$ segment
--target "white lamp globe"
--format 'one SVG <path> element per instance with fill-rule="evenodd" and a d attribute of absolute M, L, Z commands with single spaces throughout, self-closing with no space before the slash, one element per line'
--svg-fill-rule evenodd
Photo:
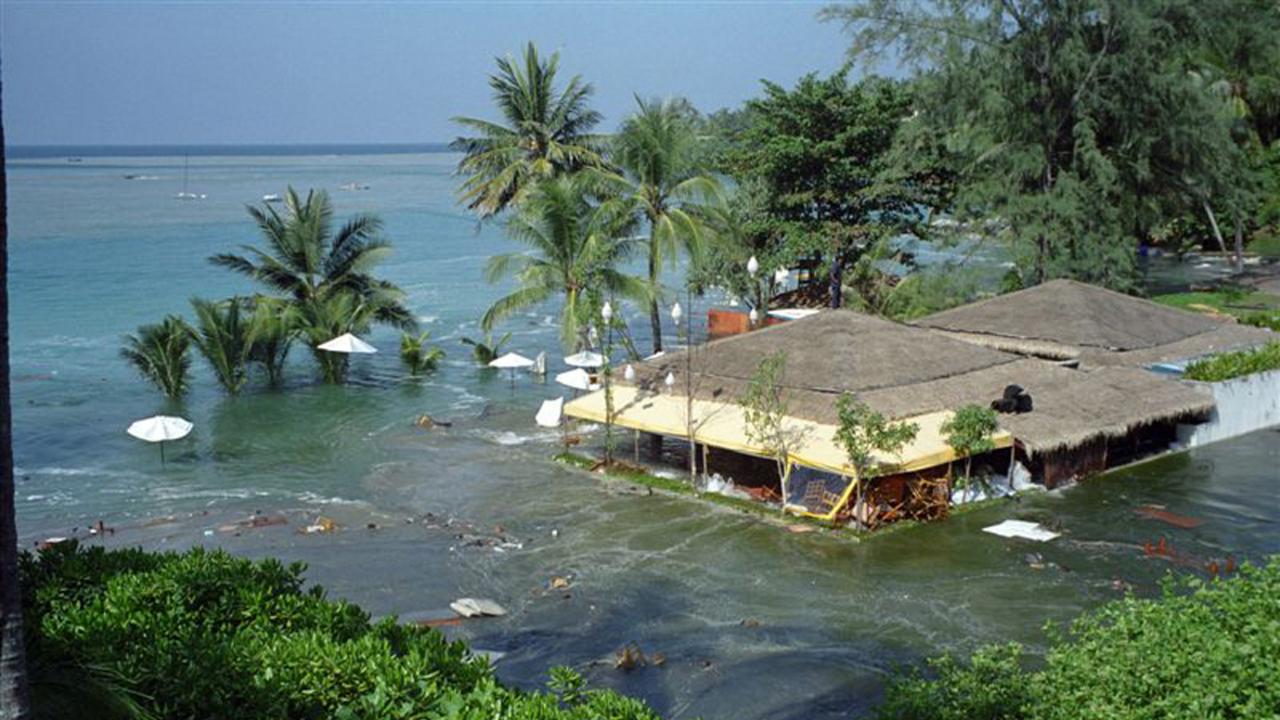
<path fill-rule="evenodd" d="M 752 324 L 758 323 L 759 318 L 759 314 L 757 310 L 753 308 L 749 314 L 749 319 Z"/>
<path fill-rule="evenodd" d="M 667 387 L 670 388 L 674 385 L 675 379 L 673 373 L 669 372 L 665 378 L 664 382 Z"/>
<path fill-rule="evenodd" d="M 682 308 L 677 301 L 672 308 L 671 312 L 671 316 L 674 321 L 679 321 L 683 314 Z"/>
<path fill-rule="evenodd" d="M 605 322 L 609 322 L 613 315 L 613 310 L 611 305 L 607 300 L 603 306 L 601 310 L 601 315 Z"/>
<path fill-rule="evenodd" d="M 624 379 L 628 382 L 633 382 L 636 377 L 636 372 L 631 364 L 627 364 L 624 370 Z"/>
<path fill-rule="evenodd" d="M 759 263 L 754 255 L 748 260 L 747 266 L 747 270 L 750 275 L 754 276 L 759 269 Z"/>

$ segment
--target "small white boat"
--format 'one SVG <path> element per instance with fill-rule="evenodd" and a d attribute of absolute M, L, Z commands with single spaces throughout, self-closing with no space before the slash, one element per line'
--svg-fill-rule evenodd
<path fill-rule="evenodd" d="M 267 203 L 277 203 L 282 202 L 283 199 L 281 195 L 273 193 L 269 193 L 262 196 L 262 202 Z"/>
<path fill-rule="evenodd" d="M 175 195 L 175 198 L 181 200 L 200 200 L 204 199 L 208 196 L 203 193 L 197 193 L 189 192 L 188 187 L 188 174 L 189 156 L 184 156 L 183 183 L 183 187 L 181 191 Z"/>
<path fill-rule="evenodd" d="M 339 190 L 348 191 L 361 191 L 371 189 L 368 184 L 357 182 L 350 182 L 340 186 Z"/>

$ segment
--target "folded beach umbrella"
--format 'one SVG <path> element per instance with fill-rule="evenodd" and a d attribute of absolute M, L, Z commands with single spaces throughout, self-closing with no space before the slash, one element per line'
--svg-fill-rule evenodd
<path fill-rule="evenodd" d="M 585 391 L 593 389 L 590 376 L 585 370 L 579 368 L 572 370 L 560 373 L 555 378 L 556 382 L 567 387 L 577 390 Z"/>
<path fill-rule="evenodd" d="M 564 358 L 565 364 L 571 367 L 582 368 L 597 368 L 603 366 L 605 359 L 603 355 L 592 351 L 583 351 Z"/>
<path fill-rule="evenodd" d="M 164 442 L 183 438 L 191 432 L 193 424 L 185 419 L 178 417 L 158 415 L 133 422 L 127 429 L 128 434 L 136 438 L 149 442 L 160 443 L 162 465 L 164 462 Z"/>
<path fill-rule="evenodd" d="M 510 352 L 490 362 L 488 366 L 493 368 L 510 370 L 512 386 L 514 389 L 515 371 L 519 369 L 529 368 L 535 365 L 534 361 L 517 353 Z"/>
<path fill-rule="evenodd" d="M 377 352 L 376 348 L 350 333 L 346 333 L 319 345 L 318 349 L 331 352 L 354 354 L 372 354 Z"/>
<path fill-rule="evenodd" d="M 564 396 L 558 398 L 544 401 L 535 416 L 535 421 L 538 426 L 551 428 L 559 427 L 561 423 Z"/>

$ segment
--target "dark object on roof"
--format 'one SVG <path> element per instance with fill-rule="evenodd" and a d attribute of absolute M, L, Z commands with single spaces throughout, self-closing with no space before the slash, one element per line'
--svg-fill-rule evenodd
<path fill-rule="evenodd" d="M 1005 387 L 1001 398 L 991 402 L 990 408 L 1000 413 L 1011 414 L 1027 413 L 1032 411 L 1033 407 L 1032 397 L 1020 386 L 1013 383 Z"/>

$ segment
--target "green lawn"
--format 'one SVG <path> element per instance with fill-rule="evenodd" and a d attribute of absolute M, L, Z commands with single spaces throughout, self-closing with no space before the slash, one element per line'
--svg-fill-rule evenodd
<path fill-rule="evenodd" d="M 1244 292 L 1222 291 L 1194 292 L 1176 293 L 1154 296 L 1152 300 L 1159 303 L 1192 311 L 1203 312 L 1213 311 L 1240 317 L 1259 312 L 1280 312 L 1280 296 L 1259 291 Z"/>

